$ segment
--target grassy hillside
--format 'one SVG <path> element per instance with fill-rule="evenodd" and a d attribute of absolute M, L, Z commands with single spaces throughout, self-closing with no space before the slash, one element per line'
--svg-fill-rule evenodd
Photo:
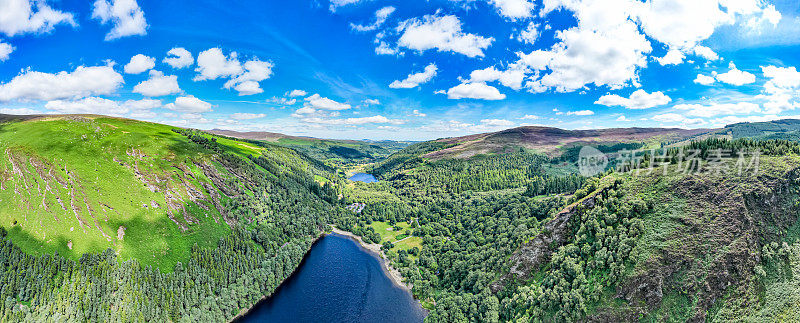
<path fill-rule="evenodd" d="M 336 183 L 342 181 L 331 167 L 289 148 L 265 142 L 249 142 L 215 136 L 202 132 L 137 121 L 97 116 L 43 116 L 31 118 L 4 118 L 0 128 L 0 254 L 0 321 L 126 321 L 163 322 L 172 321 L 227 321 L 272 292 L 296 269 L 314 240 L 335 219 L 348 212 L 338 205 Z"/>
<path fill-rule="evenodd" d="M 100 252 L 108 248 L 114 250 L 122 260 L 136 259 L 142 263 L 169 270 L 179 261 L 188 259 L 190 246 L 212 247 L 220 237 L 230 233 L 235 221 L 223 207 L 237 194 L 224 182 L 236 179 L 236 175 L 220 164 L 214 151 L 201 147 L 168 126 L 115 118 L 84 116 L 45 117 L 27 121 L 3 124 L 0 130 L 0 210 L 0 225 L 6 228 L 16 245 L 33 254 L 59 254 L 75 260 L 85 253 Z M 225 149 L 240 156 L 259 155 L 268 150 L 249 143 L 218 139 Z M 276 147 L 267 153 L 283 160 L 298 158 L 292 151 Z M 239 185 L 245 182 L 237 179 Z"/>

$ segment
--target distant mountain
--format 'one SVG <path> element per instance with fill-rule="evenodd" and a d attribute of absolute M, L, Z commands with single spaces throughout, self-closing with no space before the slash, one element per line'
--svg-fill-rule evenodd
<path fill-rule="evenodd" d="M 693 129 L 689 130 L 672 128 L 621 128 L 590 130 L 569 130 L 547 127 L 520 127 L 491 133 L 479 134 L 461 137 L 439 139 L 437 142 L 445 144 L 446 148 L 434 151 L 424 155 L 429 158 L 467 158 L 478 154 L 495 153 L 519 147 L 530 149 L 550 155 L 559 155 L 561 149 L 571 146 L 586 144 L 594 145 L 639 142 L 655 144 L 687 139 L 711 132 L 714 129 Z"/>
<path fill-rule="evenodd" d="M 728 125 L 723 128 L 716 131 L 717 134 L 729 136 L 733 139 L 743 138 L 766 139 L 779 139 L 796 140 L 800 139 L 800 120 L 794 119 L 785 119 L 766 122 L 744 123 L 739 123 Z"/>
<path fill-rule="evenodd" d="M 294 149 L 316 159 L 324 161 L 335 166 L 350 166 L 375 162 L 386 158 L 392 154 L 412 144 L 412 142 L 383 140 L 379 141 L 365 140 L 343 140 L 284 135 L 279 133 L 265 132 L 242 132 L 216 129 L 208 132 L 227 137 L 250 140 L 269 142 Z"/>

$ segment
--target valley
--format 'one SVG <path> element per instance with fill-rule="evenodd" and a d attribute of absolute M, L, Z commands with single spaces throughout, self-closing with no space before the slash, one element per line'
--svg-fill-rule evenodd
<path fill-rule="evenodd" d="M 798 285 L 796 253 L 800 188 L 800 145 L 792 140 L 791 120 L 704 130 L 642 129 L 575 131 L 530 127 L 461 138 L 450 138 L 411 144 L 346 143 L 371 155 L 380 146 L 384 154 L 366 161 L 361 155 L 317 158 L 309 149 L 266 138 L 240 138 L 132 120 L 92 115 L 64 115 L 18 119 L 7 117 L 0 130 L 2 188 L 0 192 L 0 272 L 3 321 L 29 321 L 54 316 L 70 320 L 176 321 L 181 320 L 226 321 L 240 315 L 292 277 L 317 240 L 332 230 L 357 237 L 385 259 L 388 268 L 426 310 L 428 322 L 541 320 L 546 321 L 683 321 L 778 320 L 798 316 L 794 293 Z M 610 168 L 591 177 L 580 176 L 577 159 L 583 145 L 591 145 L 615 161 Z M 378 180 L 348 180 L 346 168 L 355 166 Z M 643 157 L 626 166 L 619 151 L 637 151 Z M 683 163 L 684 149 L 697 152 L 698 165 Z M 737 151 L 759 151 L 744 161 Z M 713 159 L 721 151 L 730 152 L 723 158 Z"/>

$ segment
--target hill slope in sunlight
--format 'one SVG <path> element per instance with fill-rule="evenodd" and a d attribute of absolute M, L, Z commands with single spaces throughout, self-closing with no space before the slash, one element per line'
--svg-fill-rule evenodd
<path fill-rule="evenodd" d="M 169 270 L 178 262 L 188 258 L 190 246 L 213 247 L 219 238 L 230 233 L 236 221 L 223 206 L 239 194 L 239 187 L 246 187 L 250 180 L 235 170 L 220 164 L 217 152 L 199 145 L 169 126 L 123 119 L 95 116 L 47 116 L 25 121 L 4 124 L 0 130 L 0 213 L 0 225 L 7 229 L 12 240 L 26 252 L 37 254 L 57 252 L 61 255 L 76 259 L 84 253 L 95 253 L 111 248 L 123 259 L 132 259 Z M 226 149 L 241 156 L 259 155 L 268 149 L 248 143 L 219 139 Z M 270 154 L 283 154 L 285 158 L 300 158 L 291 150 L 274 147 Z"/>

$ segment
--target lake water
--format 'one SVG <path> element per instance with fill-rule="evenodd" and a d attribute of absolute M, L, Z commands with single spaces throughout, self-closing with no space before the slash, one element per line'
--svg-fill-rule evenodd
<path fill-rule="evenodd" d="M 379 181 L 373 176 L 374 175 L 363 173 L 357 173 L 355 174 L 348 179 L 352 181 L 357 181 L 367 183 L 371 183 Z"/>
<path fill-rule="evenodd" d="M 241 322 L 422 322 L 426 313 L 409 292 L 395 285 L 384 271 L 379 259 L 348 237 L 334 234 L 322 238 L 315 243 L 301 266 L 276 292 L 272 297 L 256 306 L 252 311 L 242 318 Z"/>

